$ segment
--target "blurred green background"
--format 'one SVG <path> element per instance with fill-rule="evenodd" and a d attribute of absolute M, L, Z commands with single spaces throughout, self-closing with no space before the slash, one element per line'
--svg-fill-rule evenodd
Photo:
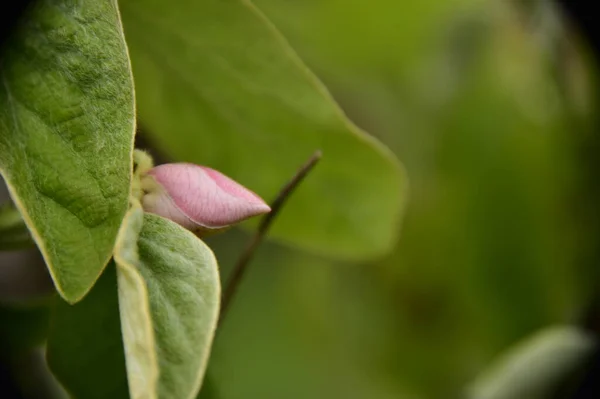
<path fill-rule="evenodd" d="M 262 247 L 216 340 L 209 373 L 211 387 L 226 399 L 259 398 L 459 398 L 466 384 L 478 375 L 499 353 L 544 326 L 579 321 L 593 292 L 597 274 L 591 266 L 597 241 L 590 212 L 595 204 L 589 192 L 589 173 L 583 152 L 594 124 L 593 69 L 586 50 L 558 12 L 546 1 L 425 0 L 418 2 L 338 0 L 259 0 L 255 2 L 284 34 L 295 49 L 325 83 L 351 119 L 390 146 L 407 167 L 411 188 L 409 202 L 396 250 L 384 258 L 368 264 L 340 264 L 272 244 Z M 244 235 L 229 234 L 211 239 L 225 276 L 243 245 Z"/>
<path fill-rule="evenodd" d="M 395 251 L 371 263 L 350 264 L 337 262 L 270 242 L 261 247 L 217 336 L 202 398 L 318 399 L 461 398 L 467 385 L 504 351 L 544 327 L 565 323 L 577 323 L 586 316 L 600 277 L 595 264 L 599 258 L 595 182 L 588 149 L 600 139 L 593 137 L 596 77 L 587 48 L 550 2 L 539 0 L 422 0 L 417 3 L 387 0 L 255 0 L 256 5 L 272 20 L 315 73 L 322 79 L 351 120 L 389 146 L 407 167 L 411 193 Z M 249 236 L 238 230 L 207 239 L 219 259 L 224 281 Z"/>

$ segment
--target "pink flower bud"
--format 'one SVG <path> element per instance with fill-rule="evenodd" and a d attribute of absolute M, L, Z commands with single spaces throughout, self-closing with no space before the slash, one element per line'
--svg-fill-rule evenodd
<path fill-rule="evenodd" d="M 187 163 L 162 164 L 149 170 L 142 180 L 142 187 L 145 193 L 142 199 L 143 208 L 148 212 L 157 214 L 171 220 L 192 231 L 203 232 L 219 230 L 244 220 L 253 216 L 270 212 L 270 207 L 257 195 L 221 173 L 210 168 Z"/>

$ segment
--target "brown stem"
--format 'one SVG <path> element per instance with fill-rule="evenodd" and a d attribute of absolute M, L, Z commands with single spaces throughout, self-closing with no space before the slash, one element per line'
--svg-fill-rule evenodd
<path fill-rule="evenodd" d="M 271 212 L 265 215 L 261 221 L 256 232 L 249 242 L 236 263 L 228 281 L 227 282 L 222 297 L 220 314 L 219 319 L 219 325 L 221 325 L 225 315 L 230 306 L 232 299 L 235 295 L 249 263 L 253 257 L 258 247 L 265 237 L 267 232 L 273 221 L 280 211 L 285 202 L 305 177 L 313 168 L 322 156 L 321 150 L 314 153 L 303 166 L 299 169 L 295 175 L 281 190 L 271 205 Z"/>

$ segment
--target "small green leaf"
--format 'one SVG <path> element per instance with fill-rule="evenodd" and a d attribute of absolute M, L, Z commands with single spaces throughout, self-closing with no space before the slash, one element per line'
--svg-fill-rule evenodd
<path fill-rule="evenodd" d="M 144 214 L 138 204 L 127 215 L 115 251 L 115 257 L 118 267 L 119 297 L 123 334 L 131 398 L 194 398 L 198 392 L 205 371 L 219 311 L 220 289 L 217 265 L 211 250 L 193 234 L 170 221 L 151 214 Z"/>
<path fill-rule="evenodd" d="M 124 220 L 115 250 L 115 262 L 111 262 L 88 296 L 74 306 L 61 301 L 57 303 L 48 344 L 48 361 L 52 370 L 67 390 L 77 398 L 195 398 L 203 378 L 218 316 L 220 293 L 217 265 L 211 250 L 191 233 L 172 222 L 154 215 L 144 215 L 139 205 L 134 205 Z"/>
<path fill-rule="evenodd" d="M 517 398 L 540 399 L 551 398 L 561 380 L 585 361 L 597 346 L 597 339 L 576 327 L 562 326 L 545 329 L 535 334 L 512 348 L 502 356 L 472 384 L 467 389 L 467 398 L 478 399 L 512 399 Z"/>
<path fill-rule="evenodd" d="M 361 131 L 346 118 L 323 86 L 298 58 L 268 20 L 246 0 L 208 1 L 178 0 L 170 2 L 155 0 L 125 0 L 120 2 L 127 38 L 131 53 L 141 121 L 161 149 L 174 158 L 216 168 L 248 187 L 269 201 L 315 150 L 323 150 L 323 159 L 311 175 L 295 193 L 271 230 L 270 236 L 315 251 L 344 258 L 358 259 L 382 254 L 394 244 L 406 192 L 406 180 L 403 170 L 393 155 L 378 142 Z"/>
<path fill-rule="evenodd" d="M 69 302 L 77 302 L 88 292 L 109 260 L 120 224 L 127 208 L 130 183 L 134 126 L 134 110 L 133 87 L 125 42 L 115 1 L 76 0 L 42 0 L 35 3 L 3 50 L 0 67 L 0 171 L 6 180 L 11 194 L 45 259 L 58 291 Z"/>
<path fill-rule="evenodd" d="M 71 305 L 58 298 L 51 316 L 51 325 L 47 347 L 47 359 L 50 369 L 67 391 L 76 399 L 125 399 L 129 397 L 125 361 L 120 324 L 116 268 L 114 262 L 110 262 L 88 295 L 77 304 Z"/>

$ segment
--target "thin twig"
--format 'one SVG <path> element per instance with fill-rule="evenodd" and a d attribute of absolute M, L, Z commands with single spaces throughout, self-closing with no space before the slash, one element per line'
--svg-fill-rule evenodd
<path fill-rule="evenodd" d="M 219 325 L 221 324 L 242 279 L 249 263 L 252 259 L 258 247 L 264 238 L 273 221 L 280 211 L 286 201 L 296 188 L 317 163 L 322 155 L 320 150 L 314 153 L 304 165 L 300 168 L 296 174 L 281 190 L 270 206 L 272 211 L 264 216 L 256 232 L 249 242 L 236 263 L 228 281 L 225 286 L 221 302 L 221 307 L 219 319 Z"/>

